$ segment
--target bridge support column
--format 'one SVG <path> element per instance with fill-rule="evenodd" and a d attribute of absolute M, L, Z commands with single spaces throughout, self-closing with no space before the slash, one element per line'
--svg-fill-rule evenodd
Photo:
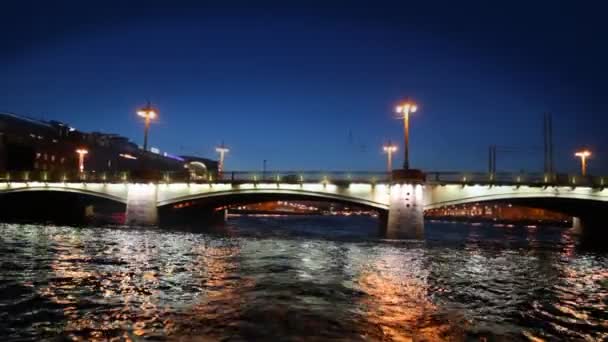
<path fill-rule="evenodd" d="M 422 184 L 415 184 L 407 183 L 405 184 L 395 184 L 391 186 L 390 193 L 390 200 L 386 232 L 386 237 L 392 239 L 424 239 L 424 201 L 423 203 L 424 190 Z"/>
<path fill-rule="evenodd" d="M 571 228 L 572 233 L 577 234 L 582 234 L 583 230 L 583 226 L 584 224 L 581 219 L 580 217 L 572 217 L 572 230 Z"/>
<path fill-rule="evenodd" d="M 593 250 L 608 251 L 608 232 L 605 228 L 605 221 L 603 218 L 604 215 L 602 211 L 595 213 L 589 213 L 581 217 L 577 217 L 573 218 L 573 225 L 572 232 L 577 235 L 578 235 L 580 248 Z"/>
<path fill-rule="evenodd" d="M 158 188 L 156 184 L 129 184 L 128 188 L 126 212 L 126 224 L 133 225 L 156 225 L 158 222 L 157 197 Z"/>

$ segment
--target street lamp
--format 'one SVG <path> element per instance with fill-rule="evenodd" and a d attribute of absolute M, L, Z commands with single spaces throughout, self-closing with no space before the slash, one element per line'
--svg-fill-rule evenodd
<path fill-rule="evenodd" d="M 403 166 L 405 170 L 409 170 L 409 117 L 410 113 L 413 113 L 417 111 L 417 105 L 413 102 L 408 100 L 396 107 L 395 112 L 403 116 L 404 124 L 404 131 L 405 135 L 404 144 L 404 162 Z"/>
<path fill-rule="evenodd" d="M 149 101 L 146 106 L 138 110 L 137 113 L 140 117 L 143 117 L 145 121 L 144 138 L 144 143 L 143 147 L 144 151 L 147 151 L 148 143 L 148 133 L 151 120 L 155 119 L 157 116 L 157 112 L 153 107 L 152 109 L 151 105 Z"/>
<path fill-rule="evenodd" d="M 575 153 L 575 156 L 580 158 L 581 160 L 581 172 L 582 176 L 586 176 L 587 166 L 587 158 L 591 156 L 592 154 L 590 151 L 585 149 L 586 150 L 582 150 Z"/>
<path fill-rule="evenodd" d="M 222 143 L 220 146 L 216 148 L 216 153 L 217 151 L 220 155 L 220 159 L 218 165 L 218 175 L 220 175 L 220 177 L 222 173 L 224 168 L 224 164 L 225 154 L 226 154 L 230 151 L 229 148 L 226 147 L 223 142 Z"/>
<path fill-rule="evenodd" d="M 82 173 L 84 172 L 84 157 L 87 153 L 88 155 L 88 150 L 87 150 L 83 148 L 80 148 L 76 150 L 77 155 L 78 153 L 79 159 L 79 172 Z"/>
<path fill-rule="evenodd" d="M 390 139 L 387 145 L 386 143 L 383 147 L 383 151 L 387 154 L 387 166 L 388 172 L 392 172 L 392 154 L 397 151 L 397 146 L 391 143 Z"/>

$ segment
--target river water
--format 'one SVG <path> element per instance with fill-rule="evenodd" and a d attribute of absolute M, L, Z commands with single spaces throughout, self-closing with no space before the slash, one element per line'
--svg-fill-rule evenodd
<path fill-rule="evenodd" d="M 184 231 L 111 227 L 91 228 L 6 224 L 0 225 L 0 336 L 2 341 L 57 339 L 102 340 L 109 339 L 198 340 L 383 340 L 387 341 L 484 340 L 608 340 L 608 253 L 583 250 L 577 246 L 577 237 L 569 229 L 545 227 L 506 227 L 426 222 L 426 241 L 387 241 L 376 237 L 376 220 L 365 217 L 309 217 L 255 218 L 230 218 L 225 227 Z"/>

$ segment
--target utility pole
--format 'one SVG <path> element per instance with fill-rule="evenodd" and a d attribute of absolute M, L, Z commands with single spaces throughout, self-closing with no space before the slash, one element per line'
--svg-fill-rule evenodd
<path fill-rule="evenodd" d="M 548 117 L 548 122 L 549 150 L 549 170 L 551 174 L 555 173 L 556 172 L 554 166 L 553 140 L 552 121 L 552 116 L 549 112 Z"/>
<path fill-rule="evenodd" d="M 488 163 L 488 170 L 490 174 L 495 174 L 496 172 L 496 152 L 497 150 L 496 145 L 491 145 L 489 146 Z"/>
<path fill-rule="evenodd" d="M 544 142 L 544 172 L 550 175 L 554 174 L 555 170 L 554 168 L 553 151 L 553 146 L 552 123 L 552 117 L 550 113 L 545 113 L 544 116 L 543 132 Z"/>
<path fill-rule="evenodd" d="M 488 163 L 488 173 L 491 174 L 493 173 L 493 167 L 492 160 L 493 152 L 492 145 L 489 146 Z"/>
<path fill-rule="evenodd" d="M 547 113 L 543 113 L 543 147 L 544 165 L 543 172 L 544 170 L 545 174 L 549 173 L 549 141 L 548 137 L 549 137 L 547 130 Z"/>

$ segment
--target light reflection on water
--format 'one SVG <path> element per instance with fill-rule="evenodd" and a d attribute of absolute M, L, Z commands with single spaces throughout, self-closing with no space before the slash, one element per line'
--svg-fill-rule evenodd
<path fill-rule="evenodd" d="M 502 228 L 456 224 L 426 223 L 427 242 L 382 241 L 374 237 L 376 222 L 367 218 L 344 218 L 279 218 L 265 219 L 239 218 L 228 222 L 231 235 L 165 231 L 156 229 L 84 228 L 5 224 L 0 226 L 0 335 L 5 340 L 65 337 L 82 340 L 103 340 L 114 337 L 124 338 L 187 339 L 193 338 L 250 340 L 293 339 L 393 340 L 459 340 L 485 337 L 511 340 L 526 339 L 580 339 L 599 340 L 608 338 L 608 255 L 577 250 L 575 237 L 567 230 L 547 227 L 529 228 Z"/>

